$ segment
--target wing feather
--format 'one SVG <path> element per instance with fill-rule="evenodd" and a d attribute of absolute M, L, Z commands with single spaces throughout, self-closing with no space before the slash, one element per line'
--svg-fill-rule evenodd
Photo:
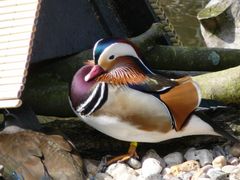
<path fill-rule="evenodd" d="M 160 98 L 167 106 L 172 114 L 174 121 L 175 128 L 178 132 L 180 130 L 188 118 L 189 116 L 199 105 L 201 97 L 199 88 L 195 82 L 189 80 L 185 81 L 177 86 L 174 87 L 167 92 L 162 94 L 160 94 Z"/>

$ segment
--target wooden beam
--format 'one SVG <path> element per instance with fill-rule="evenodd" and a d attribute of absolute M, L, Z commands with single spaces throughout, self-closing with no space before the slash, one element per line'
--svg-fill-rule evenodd
<path fill-rule="evenodd" d="M 39 16 L 39 13 L 35 11 L 39 10 L 38 0 L 1 0 L 0 3 L 0 108 L 18 107 L 22 104 L 20 98 L 26 81 L 26 77 L 30 58 L 32 50 L 32 39 L 34 38 L 36 27 L 35 20 L 35 16 Z"/>
<path fill-rule="evenodd" d="M 0 100 L 0 108 L 6 108 L 17 107 L 21 106 L 22 102 L 20 99 L 12 99 L 8 100 Z"/>

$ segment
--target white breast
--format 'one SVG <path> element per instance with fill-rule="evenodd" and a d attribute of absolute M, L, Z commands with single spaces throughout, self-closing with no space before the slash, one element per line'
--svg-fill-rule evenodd
<path fill-rule="evenodd" d="M 146 118 L 146 121 L 150 121 L 152 119 L 156 120 L 156 117 L 159 118 L 159 124 L 163 120 L 171 122 L 171 117 L 167 108 L 163 103 L 153 96 L 143 93 L 139 91 L 128 88 L 116 88 L 109 86 L 109 93 L 107 102 L 101 107 L 101 113 L 97 112 L 90 116 L 82 116 L 83 121 L 98 130 L 105 134 L 117 139 L 125 141 L 148 142 L 158 142 L 174 138 L 191 135 L 203 134 L 207 134 L 218 135 L 209 125 L 196 116 L 192 116 L 186 126 L 180 131 L 176 132 L 175 129 L 170 129 L 166 132 L 156 131 L 147 131 L 140 129 L 136 126 L 127 122 L 127 121 L 122 119 L 126 114 L 133 113 L 143 114 Z"/>

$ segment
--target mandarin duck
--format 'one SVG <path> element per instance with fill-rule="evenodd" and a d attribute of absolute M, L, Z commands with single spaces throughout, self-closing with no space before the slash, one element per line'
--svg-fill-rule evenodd
<path fill-rule="evenodd" d="M 214 123 L 209 123 L 209 119 L 203 119 L 199 117 L 195 111 L 199 106 L 201 99 L 200 89 L 196 83 L 189 77 L 185 77 L 178 79 L 168 79 L 158 74 L 154 73 L 146 63 L 138 48 L 131 42 L 125 39 L 113 38 L 108 38 L 97 41 L 93 49 L 93 61 L 89 62 L 75 73 L 70 86 L 69 100 L 73 110 L 84 122 L 103 133 L 119 140 L 132 142 L 127 154 L 119 157 L 110 162 L 121 159 L 125 160 L 137 154 L 135 153 L 137 142 L 159 142 L 170 139 L 175 138 L 192 135 L 213 135 L 220 136 L 221 131 L 213 126 Z"/>

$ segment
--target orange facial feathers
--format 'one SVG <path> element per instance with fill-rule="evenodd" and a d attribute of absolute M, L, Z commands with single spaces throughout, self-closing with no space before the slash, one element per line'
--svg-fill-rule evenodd
<path fill-rule="evenodd" d="M 131 58 L 127 57 L 118 57 L 120 58 L 116 59 L 114 63 L 112 63 L 112 65 L 111 69 L 109 69 L 107 73 L 102 74 L 98 79 L 97 77 L 97 81 L 101 81 L 115 85 L 121 85 L 134 84 L 138 84 L 146 80 L 147 78 L 139 67 L 133 62 Z"/>

